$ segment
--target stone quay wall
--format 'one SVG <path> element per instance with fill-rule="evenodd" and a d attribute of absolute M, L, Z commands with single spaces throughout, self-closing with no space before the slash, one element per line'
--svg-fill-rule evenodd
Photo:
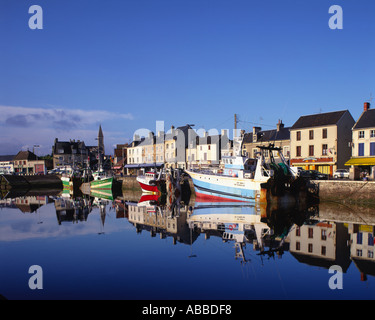
<path fill-rule="evenodd" d="M 375 204 L 375 182 L 371 181 L 362 181 L 340 180 L 314 180 L 313 182 L 318 185 L 319 189 L 320 202 L 333 201 L 345 203 L 364 203 Z M 137 181 L 135 176 L 126 176 L 121 178 L 123 185 L 123 189 L 127 194 L 131 194 L 137 197 L 142 193 L 141 189 Z M 188 179 L 190 185 L 191 193 L 194 197 L 194 188 L 191 179 Z"/>
<path fill-rule="evenodd" d="M 375 182 L 371 181 L 361 181 L 339 180 L 317 180 L 313 181 L 319 186 L 319 197 L 321 202 L 328 201 L 336 201 L 345 203 L 346 202 L 350 203 L 355 202 L 366 202 L 375 204 Z"/>

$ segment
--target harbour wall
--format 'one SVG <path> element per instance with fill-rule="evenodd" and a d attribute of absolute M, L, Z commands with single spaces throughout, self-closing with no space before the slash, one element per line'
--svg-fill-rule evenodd
<path fill-rule="evenodd" d="M 318 185 L 320 202 L 331 201 L 339 202 L 344 203 L 362 203 L 375 204 L 375 182 L 371 181 L 364 181 L 330 180 L 315 180 L 314 183 Z"/>
<path fill-rule="evenodd" d="M 313 182 L 318 185 L 320 202 L 325 202 L 354 203 L 374 205 L 375 207 L 375 182 L 369 181 L 332 180 L 314 180 Z M 121 178 L 124 194 L 128 196 L 132 199 L 139 199 L 142 193 L 141 189 L 137 181 L 135 176 L 126 176 Z M 187 177 L 190 187 L 192 196 L 195 196 L 192 180 Z"/>
<path fill-rule="evenodd" d="M 39 189 L 47 188 L 45 189 L 52 188 L 62 188 L 62 183 L 60 177 L 55 175 L 32 175 L 28 176 L 6 175 L 0 175 L 0 188 L 5 190 L 6 189 L 16 188 L 23 189 L 27 189 L 34 188 L 32 189 L 41 188 Z"/>

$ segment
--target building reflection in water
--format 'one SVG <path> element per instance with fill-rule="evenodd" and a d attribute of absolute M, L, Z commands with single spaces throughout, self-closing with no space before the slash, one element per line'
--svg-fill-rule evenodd
<path fill-rule="evenodd" d="M 107 208 L 116 210 L 116 219 L 128 219 L 138 233 L 148 231 L 153 238 L 159 234 L 160 239 L 171 238 L 174 245 L 180 243 L 192 246 L 198 238 L 203 236 L 208 242 L 212 238 L 220 238 L 225 243 L 233 243 L 233 257 L 242 263 L 248 262 L 251 250 L 262 260 L 276 257 L 281 258 L 287 252 L 300 263 L 329 269 L 332 265 L 339 265 L 345 273 L 353 261 L 360 274 L 360 280 L 365 281 L 368 276 L 375 276 L 374 244 L 375 240 L 375 216 L 371 207 L 350 206 L 336 203 L 321 203 L 315 206 L 302 208 L 297 207 L 283 208 L 241 203 L 202 202 L 197 199 L 190 199 L 188 203 L 179 199 L 172 202 L 166 198 L 153 195 L 145 195 L 138 201 L 125 201 L 124 195 L 114 199 L 104 199 L 87 195 L 72 196 L 60 194 L 47 196 L 42 194 L 24 195 L 16 197 L 6 197 L 0 200 L 0 208 L 11 208 L 23 214 L 36 213 L 41 206 L 54 202 L 58 226 L 66 222 L 85 223 L 94 206 L 100 209 L 100 234 L 104 234 L 104 227 Z M 192 254 L 188 257 L 196 257 Z"/>
<path fill-rule="evenodd" d="M 160 238 L 173 237 L 173 244 L 180 243 L 193 244 L 199 236 L 203 236 L 207 241 L 212 237 L 220 237 L 224 243 L 233 243 L 234 253 L 234 258 L 239 259 L 241 263 L 250 261 L 247 256 L 250 250 L 256 253 L 262 260 L 276 257 L 281 258 L 285 252 L 289 252 L 298 262 L 327 269 L 334 265 L 340 265 L 344 273 L 348 270 L 352 260 L 361 274 L 361 280 L 366 280 L 368 275 L 375 276 L 374 240 L 375 228 L 375 219 L 370 208 L 357 208 L 324 203 L 308 207 L 286 207 L 280 208 L 257 204 L 209 202 L 199 202 L 199 199 L 186 205 L 176 205 L 177 211 L 171 212 L 161 199 L 156 196 L 142 197 L 139 202 L 127 202 L 129 222 L 134 225 L 137 232 L 147 231 L 154 237 L 159 234 Z"/>

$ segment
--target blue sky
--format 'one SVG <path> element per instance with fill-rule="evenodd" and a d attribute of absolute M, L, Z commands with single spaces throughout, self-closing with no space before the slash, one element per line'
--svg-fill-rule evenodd
<path fill-rule="evenodd" d="M 94 145 L 100 123 L 102 125 L 107 153 L 112 153 L 114 144 L 129 142 L 137 129 L 144 128 L 155 131 L 156 121 L 164 121 L 166 130 L 172 125 L 195 124 L 195 129 L 233 129 L 233 113 L 239 114 L 239 127 L 249 131 L 256 124 L 265 129 L 274 128 L 279 118 L 289 127 L 302 115 L 348 109 L 356 120 L 360 116 L 364 102 L 375 96 L 375 0 L 274 0 L 264 1 L 242 0 L 115 0 L 102 1 L 45 0 L 25 1 L 0 0 L 0 36 L 1 40 L 0 61 L 0 154 L 15 154 L 20 150 L 39 145 L 38 155 L 50 153 L 54 138 L 61 140 L 76 139 L 84 140 L 87 145 Z M 43 9 L 43 30 L 31 30 L 28 25 L 30 6 L 37 4 Z M 327 24 L 331 16 L 328 12 L 331 5 L 340 5 L 343 10 L 343 30 L 331 30 Z"/>

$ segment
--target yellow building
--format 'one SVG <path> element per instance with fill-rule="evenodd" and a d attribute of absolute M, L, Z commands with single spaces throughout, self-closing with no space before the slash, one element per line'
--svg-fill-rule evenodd
<path fill-rule="evenodd" d="M 358 174 L 352 177 L 359 178 L 359 171 L 366 172 L 373 180 L 375 176 L 375 109 L 370 109 L 370 103 L 366 102 L 364 104 L 364 109 L 360 117 L 353 127 L 352 132 L 352 156 L 350 160 L 346 163 L 347 166 L 351 166 L 351 172 L 357 171 Z"/>
<path fill-rule="evenodd" d="M 355 122 L 353 118 L 348 110 L 303 116 L 301 116 L 290 129 L 291 151 L 291 158 L 290 163 L 292 166 L 301 167 L 306 170 L 317 170 L 332 176 L 334 171 L 339 168 L 344 168 L 345 164 L 349 159 L 351 154 L 351 150 L 350 146 L 351 140 L 351 129 Z"/>

